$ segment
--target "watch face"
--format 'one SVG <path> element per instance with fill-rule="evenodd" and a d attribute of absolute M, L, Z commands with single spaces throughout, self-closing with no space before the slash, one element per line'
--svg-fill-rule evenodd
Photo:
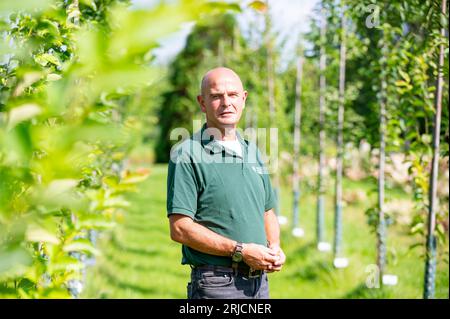
<path fill-rule="evenodd" d="M 242 260 L 242 254 L 239 252 L 237 252 L 233 255 L 232 260 L 235 262 L 241 262 Z"/>

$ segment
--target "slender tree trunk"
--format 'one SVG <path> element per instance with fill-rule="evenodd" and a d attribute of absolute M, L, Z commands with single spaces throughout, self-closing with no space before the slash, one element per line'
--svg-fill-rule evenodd
<path fill-rule="evenodd" d="M 320 40 L 321 44 L 320 51 L 320 60 L 319 64 L 320 72 L 320 87 L 319 110 L 319 156 L 318 179 L 318 189 L 317 212 L 317 239 L 318 243 L 324 242 L 324 192 L 325 194 L 324 185 L 324 179 L 325 157 L 324 151 L 325 145 L 325 138 L 326 138 L 324 125 L 325 121 L 326 103 L 325 97 L 326 89 L 326 77 L 325 73 L 326 65 L 326 51 L 325 47 L 326 43 L 326 13 L 325 8 L 322 8 L 321 13 L 322 18 L 320 34 Z"/>
<path fill-rule="evenodd" d="M 338 116 L 337 147 L 336 172 L 335 197 L 335 230 L 334 251 L 335 257 L 340 257 L 342 250 L 342 187 L 343 165 L 343 147 L 344 149 L 343 136 L 344 110 L 345 96 L 345 84 L 346 50 L 346 23 L 344 6 L 342 4 L 342 16 L 341 20 L 342 30 L 342 36 L 340 49 L 339 80 L 339 97 Z"/>
<path fill-rule="evenodd" d="M 301 137 L 301 114 L 302 110 L 301 97 L 301 93 L 302 75 L 304 59 L 301 51 L 300 53 L 297 66 L 296 94 L 295 102 L 294 135 L 294 146 L 293 169 L 293 196 L 294 200 L 293 205 L 293 227 L 294 229 L 298 226 L 299 222 L 299 199 L 300 195 L 299 174 L 299 157 Z"/>
<path fill-rule="evenodd" d="M 251 111 L 250 109 L 250 105 L 247 101 L 245 104 L 244 112 L 245 110 L 245 129 L 252 127 L 252 118 L 253 112 L 255 112 L 256 107 L 255 107 L 251 107 Z M 255 67 L 254 63 L 252 67 L 253 71 L 254 73 L 255 71 Z M 255 104 L 255 106 L 256 106 L 255 100 L 254 102 L 253 100 L 251 104 Z"/>
<path fill-rule="evenodd" d="M 380 138 L 380 145 L 378 175 L 378 210 L 377 241 L 377 264 L 379 271 L 380 285 L 382 285 L 382 278 L 385 271 L 386 257 L 386 231 L 384 209 L 385 185 L 385 143 L 386 121 L 386 104 L 387 88 L 386 71 L 387 47 L 385 39 L 383 39 L 382 50 L 382 56 L 380 65 L 381 69 L 381 88 L 379 101 L 380 109 L 380 124 L 379 128 Z"/>
<path fill-rule="evenodd" d="M 246 103 L 245 110 L 245 129 L 252 127 L 252 110 L 253 112 L 255 111 L 253 107 L 251 109 L 252 109 L 251 111 L 249 105 L 250 104 Z"/>
<path fill-rule="evenodd" d="M 258 100 L 258 96 L 256 95 L 251 97 L 253 98 L 252 99 L 250 104 L 246 103 L 245 110 L 245 128 L 252 128 L 255 130 L 255 134 L 256 134 L 257 126 L 257 120 L 258 105 L 259 101 Z M 259 68 L 257 64 L 253 62 L 252 68 L 252 72 L 253 70 L 254 74 L 259 74 Z"/>
<path fill-rule="evenodd" d="M 268 90 L 269 110 L 269 114 L 270 122 L 271 126 L 277 127 L 276 112 L 275 102 L 274 81 L 274 69 L 272 52 L 273 46 L 273 40 L 271 36 L 271 21 L 268 8 L 265 16 L 266 20 L 266 36 L 267 58 L 266 65 L 267 63 L 267 84 Z M 275 213 L 280 216 L 281 203 L 280 202 L 280 187 L 279 170 L 276 166 L 278 165 L 278 157 L 275 158 L 275 163 L 272 163 L 275 168 L 273 175 L 273 180 L 274 190 L 276 199 L 276 203 Z M 274 134 L 270 134 L 270 148 L 271 152 L 278 141 L 275 139 L 277 138 Z M 267 6 L 269 6 L 267 1 Z"/>
<path fill-rule="evenodd" d="M 256 108 L 255 111 L 253 114 L 252 121 L 254 129 L 257 130 L 258 128 L 258 113 Z"/>
<path fill-rule="evenodd" d="M 436 219 L 437 193 L 436 195 L 437 185 L 439 153 L 440 133 L 441 120 L 442 104 L 443 80 L 444 52 L 444 44 L 440 44 L 437 82 L 436 80 L 435 112 L 433 136 L 433 154 L 430 178 L 429 197 L 428 229 L 426 251 L 425 276 L 424 298 L 429 299 L 434 298 L 435 288 L 436 260 L 436 250 L 437 246 L 435 233 Z M 446 12 L 446 0 L 442 0 L 441 7 L 441 11 L 445 16 Z M 441 36 L 445 38 L 445 28 L 441 28 Z"/>
<path fill-rule="evenodd" d="M 235 56 L 240 56 L 241 50 L 239 49 L 241 49 L 239 41 L 240 34 L 238 25 L 235 25 L 233 28 L 233 33 L 232 46 Z"/>
<path fill-rule="evenodd" d="M 254 103 L 255 107 L 252 118 L 252 127 L 257 131 L 258 129 L 258 118 L 259 106 L 256 102 L 255 105 Z M 258 133 L 256 132 L 255 132 L 256 135 Z"/>

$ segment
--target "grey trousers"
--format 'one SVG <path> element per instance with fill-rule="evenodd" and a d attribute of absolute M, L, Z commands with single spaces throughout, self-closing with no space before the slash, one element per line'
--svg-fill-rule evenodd
<path fill-rule="evenodd" d="M 269 291 L 267 274 L 265 273 L 258 277 L 254 278 L 249 278 L 240 274 L 236 274 L 232 271 L 222 271 L 193 268 L 191 272 L 191 282 L 188 283 L 187 288 L 187 298 L 190 299 L 269 299 Z"/>

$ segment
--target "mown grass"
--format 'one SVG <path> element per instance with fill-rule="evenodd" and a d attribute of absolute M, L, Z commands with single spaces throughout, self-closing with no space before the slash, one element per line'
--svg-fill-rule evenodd
<path fill-rule="evenodd" d="M 344 208 L 344 252 L 350 263 L 346 269 L 335 269 L 332 264 L 333 258 L 332 253 L 317 252 L 315 240 L 315 224 L 316 200 L 312 191 L 305 190 L 301 198 L 301 225 L 305 230 L 305 237 L 300 239 L 291 236 L 290 231 L 292 203 L 292 195 L 289 189 L 283 188 L 281 195 L 281 208 L 290 223 L 282 227 L 282 246 L 287 256 L 286 264 L 280 273 L 269 274 L 271 298 L 422 298 L 424 263 L 420 256 L 420 249 L 410 250 L 409 247 L 416 239 L 408 237 L 406 225 L 394 225 L 389 228 L 388 246 L 396 252 L 388 267 L 388 272 L 399 277 L 399 285 L 375 289 L 368 289 L 365 283 L 369 274 L 365 267 L 375 263 L 376 253 L 375 249 L 376 239 L 366 222 L 364 212 L 374 199 L 374 194 L 369 196 L 367 200 L 356 202 Z M 156 165 L 151 167 L 151 175 L 148 180 L 140 185 L 139 192 L 128 196 L 132 204 L 123 222 L 111 232 L 103 234 L 98 244 L 103 254 L 97 258 L 96 265 L 88 270 L 83 298 L 185 298 L 190 267 L 180 265 L 181 255 L 181 246 L 170 240 L 168 223 L 165 206 L 167 165 Z M 436 298 L 448 298 L 449 278 L 448 263 L 439 260 L 436 284 Z M 331 183 L 326 202 L 326 238 L 331 244 L 333 240 L 333 194 Z M 359 189 L 369 194 L 373 186 L 371 181 L 353 182 L 346 179 L 343 192 Z M 400 198 L 408 196 L 399 190 L 395 190 L 389 195 L 394 198 Z"/>

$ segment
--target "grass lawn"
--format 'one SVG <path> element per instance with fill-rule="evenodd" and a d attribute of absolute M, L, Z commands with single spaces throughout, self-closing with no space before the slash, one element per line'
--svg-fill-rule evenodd
<path fill-rule="evenodd" d="M 286 264 L 281 272 L 269 275 L 271 298 L 421 298 L 423 288 L 424 262 L 420 257 L 420 249 L 411 250 L 407 249 L 414 239 L 408 236 L 406 226 L 396 225 L 389 228 L 388 246 L 396 252 L 392 262 L 388 265 L 387 272 L 399 276 L 398 286 L 368 289 L 365 284 L 368 274 L 366 267 L 376 262 L 375 237 L 367 225 L 364 212 L 373 199 L 355 203 L 344 208 L 344 234 L 343 238 L 345 255 L 349 260 L 349 266 L 344 269 L 335 269 L 332 264 L 333 257 L 331 252 L 320 252 L 316 250 L 315 235 L 315 222 L 316 200 L 314 194 L 306 192 L 301 196 L 300 207 L 301 211 L 300 222 L 305 231 L 305 237 L 300 239 L 290 235 L 290 228 L 292 208 L 292 194 L 288 188 L 281 191 L 281 208 L 290 223 L 282 227 L 282 246 L 287 256 Z M 88 269 L 83 298 L 186 298 L 186 285 L 189 278 L 190 268 L 180 264 L 181 256 L 181 245 L 171 241 L 165 203 L 167 165 L 156 165 L 150 167 L 151 173 L 149 179 L 140 185 L 139 192 L 128 196 L 132 204 L 122 223 L 112 231 L 102 234 L 97 246 L 102 252 L 94 266 Z M 447 262 L 439 261 L 436 285 L 436 298 L 449 298 L 449 270 Z M 326 202 L 326 238 L 331 244 L 333 237 L 333 194 L 331 185 Z M 367 191 L 373 187 L 369 182 L 352 182 L 345 180 L 344 192 L 354 189 L 361 189 Z M 406 197 L 399 191 L 392 194 L 393 197 Z"/>

